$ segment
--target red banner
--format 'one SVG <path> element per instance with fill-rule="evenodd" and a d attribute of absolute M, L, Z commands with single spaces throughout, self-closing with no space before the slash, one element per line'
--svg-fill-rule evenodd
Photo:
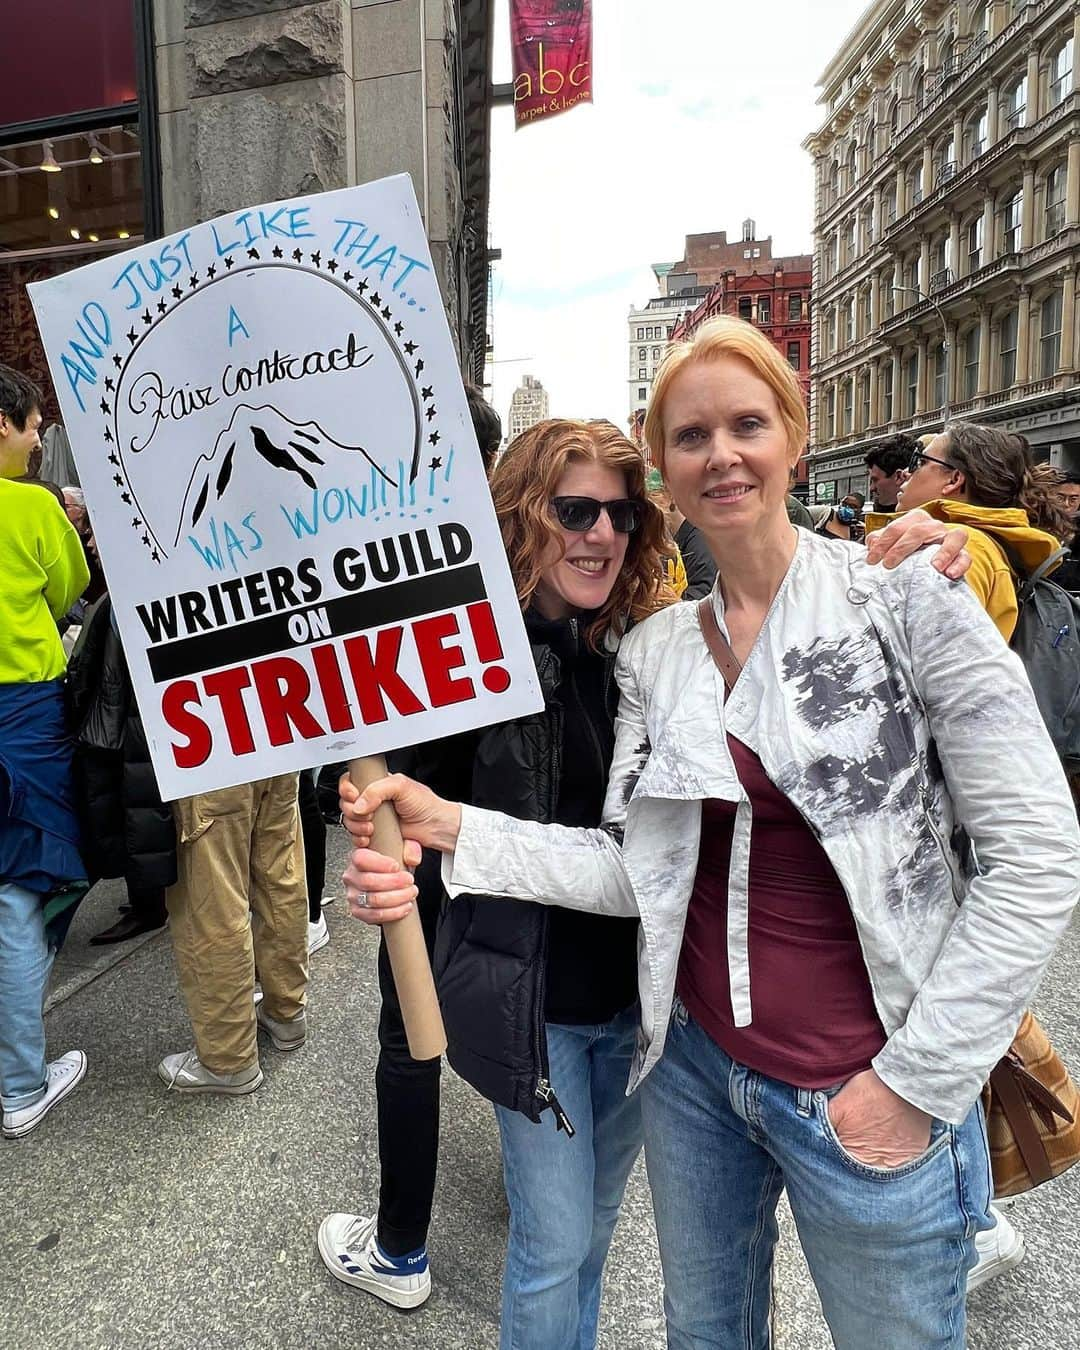
<path fill-rule="evenodd" d="M 515 118 L 517 127 L 564 112 L 580 103 L 592 101 L 592 0 L 511 0 L 511 33 L 513 57 Z"/>

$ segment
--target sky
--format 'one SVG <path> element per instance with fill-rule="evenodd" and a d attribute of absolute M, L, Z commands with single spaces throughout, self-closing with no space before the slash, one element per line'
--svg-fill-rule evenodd
<path fill-rule="evenodd" d="M 771 235 L 776 256 L 812 251 L 812 165 L 800 142 L 823 121 L 815 83 L 867 6 L 867 0 L 802 0 L 771 0 L 735 5 L 726 0 L 594 0 L 594 103 L 515 132 L 509 105 L 493 109 L 490 245 L 503 251 L 494 268 L 494 356 L 492 400 L 507 426 L 510 396 L 524 373 L 538 377 L 550 393 L 552 416 L 606 417 L 624 427 L 628 413 L 627 315 L 631 304 L 641 305 L 658 293 L 650 264 L 682 258 L 685 234 L 720 230 L 738 240 L 744 218 L 755 218 L 759 237 Z M 511 80 L 507 0 L 496 3 L 495 82 Z"/>

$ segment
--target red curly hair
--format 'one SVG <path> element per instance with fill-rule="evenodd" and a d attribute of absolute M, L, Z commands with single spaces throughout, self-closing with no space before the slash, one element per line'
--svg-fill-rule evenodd
<path fill-rule="evenodd" d="M 629 538 L 625 560 L 608 599 L 586 631 L 586 638 L 595 649 L 610 630 L 618 635 L 628 620 L 639 621 L 677 599 L 666 581 L 662 560 L 668 551 L 664 515 L 646 493 L 646 468 L 640 451 L 610 422 L 551 419 L 539 422 L 516 438 L 498 462 L 489 483 L 521 609 L 527 609 L 546 568 L 552 542 L 564 549 L 562 532 L 550 506 L 560 480 L 570 463 L 592 462 L 623 474 L 627 495 L 643 504 L 643 523 Z"/>

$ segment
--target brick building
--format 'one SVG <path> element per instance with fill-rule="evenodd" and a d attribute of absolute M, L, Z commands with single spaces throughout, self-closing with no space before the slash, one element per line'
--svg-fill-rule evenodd
<path fill-rule="evenodd" d="M 771 237 L 757 240 L 754 221 L 746 220 L 739 244 L 728 244 L 724 232 L 686 237 L 686 265 L 693 263 L 698 280 L 707 277 L 711 286 L 697 307 L 682 316 L 673 328 L 671 340 L 688 339 L 708 320 L 722 314 L 740 317 L 759 327 L 800 375 L 809 409 L 810 308 L 812 277 L 812 255 L 773 257 Z M 805 456 L 799 463 L 797 485 L 806 485 L 807 471 Z M 675 275 L 682 263 L 671 269 Z"/>

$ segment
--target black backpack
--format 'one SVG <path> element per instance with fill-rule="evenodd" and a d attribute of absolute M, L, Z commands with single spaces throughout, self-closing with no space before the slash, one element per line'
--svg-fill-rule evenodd
<path fill-rule="evenodd" d="M 1069 550 L 1060 548 L 1034 571 L 1028 573 L 1010 549 L 995 538 L 1007 556 L 1017 580 L 1018 619 L 1010 645 L 1023 662 L 1044 721 L 1067 774 L 1080 774 L 1080 601 L 1045 575 Z"/>

